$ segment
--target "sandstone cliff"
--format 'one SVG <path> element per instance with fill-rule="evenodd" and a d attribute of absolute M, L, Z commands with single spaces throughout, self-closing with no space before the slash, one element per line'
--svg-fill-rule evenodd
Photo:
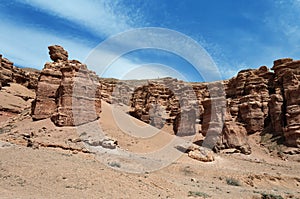
<path fill-rule="evenodd" d="M 249 134 L 260 134 L 269 133 L 283 138 L 288 146 L 299 147 L 300 138 L 299 135 L 299 89 L 299 81 L 300 61 L 294 61 L 291 59 L 282 59 L 274 61 L 273 72 L 264 65 L 258 69 L 251 69 L 240 71 L 237 76 L 229 80 L 215 83 L 188 83 L 169 78 L 149 81 L 140 86 L 136 87 L 126 83 L 125 81 L 102 79 L 101 86 L 102 84 L 101 93 L 105 94 L 103 99 L 112 104 L 112 98 L 118 101 L 113 93 L 115 89 L 120 82 L 126 86 L 126 92 L 130 92 L 131 98 L 129 103 L 127 99 L 125 104 L 131 107 L 130 114 L 139 119 L 156 127 L 161 128 L 165 125 L 173 125 L 174 133 L 178 135 L 191 135 L 199 132 L 206 136 L 204 144 L 217 150 L 228 148 L 235 148 L 246 154 L 252 153 L 247 138 Z M 224 92 L 225 93 L 219 93 L 217 98 L 212 98 L 212 92 Z M 128 94 L 120 96 L 119 102 L 123 96 L 128 96 Z"/>
<path fill-rule="evenodd" d="M 96 74 L 88 70 L 87 66 L 75 60 L 68 60 L 68 53 L 60 46 L 49 46 L 49 54 L 53 62 L 45 64 L 44 69 L 40 72 L 37 83 L 37 73 L 28 72 L 13 66 L 12 62 L 0 56 L 0 73 L 1 85 L 6 85 L 12 82 L 22 84 L 29 88 L 36 88 L 36 98 L 32 104 L 32 119 L 37 120 L 49 118 L 58 126 L 73 126 L 89 122 L 98 119 L 101 111 L 101 99 L 109 103 L 126 105 L 130 107 L 129 114 L 158 128 L 162 128 L 166 125 L 171 125 L 175 134 L 179 136 L 193 135 L 200 132 L 205 138 L 203 145 L 212 148 L 217 151 L 228 148 L 235 148 L 241 152 L 247 154 L 251 153 L 251 149 L 248 143 L 248 135 L 255 134 L 261 135 L 269 133 L 276 137 L 282 138 L 287 146 L 300 147 L 300 100 L 299 96 L 300 86 L 299 82 L 300 74 L 300 61 L 295 61 L 289 58 L 276 60 L 271 72 L 265 65 L 259 68 L 240 71 L 235 78 L 223 81 L 210 83 L 189 83 L 170 78 L 166 78 L 154 80 L 126 81 L 114 79 L 98 78 Z"/>

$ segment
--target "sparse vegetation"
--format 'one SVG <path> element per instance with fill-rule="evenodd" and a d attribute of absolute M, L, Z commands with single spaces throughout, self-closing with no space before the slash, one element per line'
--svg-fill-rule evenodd
<path fill-rule="evenodd" d="M 192 175 L 194 173 L 191 169 L 190 166 L 187 166 L 182 169 L 182 170 L 185 176 L 186 175 Z"/>
<path fill-rule="evenodd" d="M 193 191 L 189 191 L 188 194 L 188 196 L 193 196 L 205 198 L 210 198 L 211 196 L 203 192 L 195 191 L 197 192 Z"/>
<path fill-rule="evenodd" d="M 239 180 L 232 178 L 226 178 L 226 182 L 228 185 L 237 186 L 241 186 L 241 184 Z"/>
<path fill-rule="evenodd" d="M 262 195 L 262 199 L 283 199 L 283 197 L 279 195 L 270 194 L 264 193 L 260 194 Z"/>
<path fill-rule="evenodd" d="M 108 163 L 109 166 L 114 167 L 120 168 L 121 167 L 120 163 L 116 162 L 115 162 Z"/>
<path fill-rule="evenodd" d="M 281 136 L 275 136 L 275 138 L 272 134 L 268 133 L 265 133 L 261 135 L 261 138 L 260 143 L 267 148 L 270 153 L 274 151 L 277 152 L 278 155 L 281 156 L 283 155 L 283 148 L 282 143 L 284 142 L 284 138 Z"/>

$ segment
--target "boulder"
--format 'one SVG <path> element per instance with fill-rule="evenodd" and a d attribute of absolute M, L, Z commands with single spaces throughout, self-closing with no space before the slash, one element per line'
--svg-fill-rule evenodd
<path fill-rule="evenodd" d="M 188 152 L 188 155 L 189 157 L 202 162 L 211 162 L 215 160 L 213 151 L 210 150 L 210 149 L 202 147 L 197 148 L 199 149 L 192 150 Z"/>
<path fill-rule="evenodd" d="M 58 45 L 52 45 L 54 46 L 49 46 L 48 49 L 49 49 L 49 53 L 51 60 L 53 60 L 55 62 L 63 61 L 67 61 L 68 59 L 68 52 L 62 47 Z"/>

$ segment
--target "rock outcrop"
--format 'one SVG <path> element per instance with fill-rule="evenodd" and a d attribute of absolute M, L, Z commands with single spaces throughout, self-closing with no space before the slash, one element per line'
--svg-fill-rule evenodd
<path fill-rule="evenodd" d="M 270 106 L 271 108 L 270 112 L 272 125 L 273 129 L 276 134 L 280 134 L 283 133 L 287 146 L 300 147 L 300 99 L 299 95 L 300 91 L 300 61 L 294 61 L 288 58 L 274 61 L 273 69 L 275 73 L 274 84 L 274 94 L 272 94 Z"/>
<path fill-rule="evenodd" d="M 223 90 L 206 83 L 186 83 L 170 78 L 155 81 L 151 81 L 146 84 L 135 89 L 131 99 L 131 115 L 143 121 L 161 129 L 165 124 L 173 125 L 174 133 L 178 135 L 191 135 L 197 131 L 194 125 L 198 126 L 200 131 L 206 138 L 204 143 L 208 146 L 216 149 L 235 148 L 246 154 L 252 153 L 250 147 L 247 141 L 247 135 L 257 133 L 267 132 L 277 136 L 284 136 L 287 145 L 297 147 L 299 147 L 299 119 L 298 114 L 300 113 L 298 92 L 299 94 L 299 79 L 300 61 L 294 61 L 291 59 L 281 59 L 274 62 L 273 73 L 264 65 L 258 69 L 251 69 L 240 71 L 236 77 L 221 83 L 225 89 L 225 93 L 216 95 L 221 99 L 213 98 L 210 92 L 217 92 Z M 111 83 L 110 88 L 112 94 L 114 87 Z M 196 100 L 190 98 L 192 95 Z M 225 102 L 226 106 L 222 106 Z M 184 107 L 184 104 L 189 104 Z"/>
<path fill-rule="evenodd" d="M 49 49 L 49 53 L 51 60 L 53 60 L 55 62 L 63 61 L 67 61 L 68 59 L 68 52 L 62 47 L 58 45 L 52 45 L 54 46 L 49 46 L 48 49 Z"/>
<path fill-rule="evenodd" d="M 8 83 L 13 81 L 13 71 L 12 73 L 13 67 L 13 62 L 12 62 L 5 58 L 0 55 L 0 89 L 3 86 L 8 85 Z"/>
<path fill-rule="evenodd" d="M 2 86 L 6 86 L 10 83 L 17 83 L 22 85 L 30 89 L 35 89 L 37 85 L 38 75 L 39 77 L 39 71 L 32 69 L 25 69 L 19 68 L 13 65 L 13 62 L 10 61 L 6 58 L 2 57 L 1 53 L 0 56 L 0 90 Z"/>
<path fill-rule="evenodd" d="M 68 53 L 60 46 L 49 46 L 49 54 L 53 62 L 45 64 L 44 69 L 39 73 L 17 68 L 8 60 L 0 55 L 0 88 L 14 82 L 36 90 L 36 97 L 32 105 L 32 118 L 36 120 L 51 118 L 54 123 L 59 126 L 73 126 L 96 120 L 101 112 L 101 99 L 109 103 L 129 107 L 129 114 L 141 120 L 158 128 L 162 128 L 166 125 L 172 126 L 174 133 L 179 136 L 188 136 L 200 133 L 205 137 L 203 146 L 216 150 L 234 148 L 247 155 L 252 152 L 247 140 L 249 134 L 256 134 L 269 133 L 276 137 L 284 138 L 286 146 L 300 147 L 300 61 L 295 61 L 289 58 L 276 60 L 271 72 L 266 66 L 255 69 L 242 70 L 233 79 L 211 83 L 189 83 L 170 78 L 151 80 L 124 81 L 113 79 L 98 78 L 96 74 L 88 70 L 85 65 L 75 60 L 68 60 Z"/>
<path fill-rule="evenodd" d="M 58 126 L 71 126 L 80 125 L 98 119 L 101 111 L 101 104 L 100 87 L 98 79 L 94 73 L 88 70 L 86 66 L 78 61 L 74 60 L 68 60 L 68 53 L 62 47 L 55 45 L 57 46 L 49 46 L 49 50 L 50 58 L 55 62 L 46 63 L 44 68 L 41 72 L 36 92 L 36 98 L 33 102 L 32 107 L 32 119 L 37 120 L 48 118 L 51 118 L 54 123 Z"/>
<path fill-rule="evenodd" d="M 134 91 L 132 95 L 131 102 L 131 109 L 130 114 L 135 117 L 158 128 L 162 128 L 165 124 L 168 125 L 173 125 L 174 133 L 179 136 L 192 135 L 196 133 L 195 123 L 200 114 L 197 108 L 198 107 L 197 98 L 195 93 L 190 84 L 170 78 L 165 78 L 157 81 L 151 80 L 145 85 L 137 87 Z"/>

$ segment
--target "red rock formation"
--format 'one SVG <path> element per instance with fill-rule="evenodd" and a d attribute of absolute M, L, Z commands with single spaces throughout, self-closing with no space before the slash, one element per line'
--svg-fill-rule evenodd
<path fill-rule="evenodd" d="M 51 58 L 54 62 L 50 63 L 46 63 L 44 68 L 41 72 L 36 93 L 36 98 L 32 105 L 32 118 L 35 120 L 51 118 L 54 123 L 59 126 L 71 126 L 83 124 L 98 119 L 101 111 L 100 92 L 99 82 L 95 74 L 88 70 L 86 66 L 75 60 L 67 60 L 68 54 L 61 46 L 49 46 L 49 53 Z"/>
<path fill-rule="evenodd" d="M 63 61 L 67 61 L 68 59 L 68 53 L 67 51 L 63 49 L 64 48 L 58 45 L 53 45 L 55 46 L 50 46 L 48 47 L 51 60 L 53 60 L 55 62 Z"/>
<path fill-rule="evenodd" d="M 32 117 L 34 120 L 38 120 L 42 119 L 49 118 L 53 115 L 56 110 L 57 106 L 57 100 L 56 102 L 57 95 L 57 91 L 60 85 L 61 80 L 62 76 L 60 69 L 63 65 L 65 63 L 59 62 L 53 62 L 51 63 L 46 63 L 43 70 L 41 72 L 38 81 L 38 85 L 36 91 L 36 99 L 33 101 L 32 106 Z"/>
<path fill-rule="evenodd" d="M 122 104 L 131 106 L 130 115 L 161 129 L 165 124 L 173 125 L 174 133 L 181 136 L 194 134 L 196 130 L 195 125 L 200 126 L 200 132 L 206 136 L 204 144 L 215 149 L 235 148 L 248 155 L 251 151 L 247 142 L 247 134 L 267 132 L 271 133 L 275 136 L 284 136 L 288 145 L 299 147 L 300 107 L 298 94 L 299 90 L 300 61 L 294 61 L 290 59 L 281 59 L 274 61 L 274 73 L 269 71 L 267 67 L 263 66 L 258 69 L 242 70 L 235 78 L 217 83 L 225 87 L 225 93 L 214 83 L 187 83 L 170 78 L 145 82 L 140 84 L 112 79 L 101 79 L 99 92 L 94 96 L 89 96 L 86 102 L 97 101 L 95 107 L 96 113 L 100 112 L 99 98 L 111 103 Z M 71 96 L 80 104 L 81 98 L 75 98 L 71 90 L 74 89 L 75 75 L 79 73 L 83 80 L 89 79 L 90 74 L 81 63 L 67 61 L 68 53 L 58 46 L 49 47 L 51 57 L 54 62 L 46 64 L 44 69 L 41 73 L 36 101 L 41 103 L 35 104 L 33 118 L 37 119 L 51 116 L 57 125 L 74 125 L 71 115 L 75 112 L 71 112 Z M 87 86 L 94 85 L 99 86 L 97 80 Z M 89 121 L 99 116 L 95 115 L 86 120 Z M 45 109 L 45 105 L 52 108 Z M 78 68 L 84 68 L 81 72 Z"/>
<path fill-rule="evenodd" d="M 13 81 L 13 71 L 12 73 L 13 67 L 13 63 L 7 59 L 5 58 L 0 54 L 0 89 L 3 86 L 8 85 L 8 83 Z"/>
<path fill-rule="evenodd" d="M 30 89 L 35 89 L 37 85 L 38 75 L 39 77 L 39 71 L 31 69 L 22 69 L 17 67 L 12 64 L 14 63 L 5 58 L 4 59 L 0 53 L 0 90 L 2 86 L 7 86 L 8 84 L 12 82 L 20 84 Z"/>
<path fill-rule="evenodd" d="M 235 107 L 235 111 L 238 111 L 238 118 L 239 122 L 246 124 L 246 129 L 249 134 L 262 131 L 265 125 L 264 122 L 268 115 L 268 104 L 270 97 L 269 95 L 270 85 L 273 75 L 264 65 L 258 69 L 254 69 L 244 70 L 238 73 L 237 77 L 235 77 L 229 80 L 227 85 L 226 92 L 227 98 L 234 100 Z"/>
<path fill-rule="evenodd" d="M 101 98 L 100 93 L 99 84 L 96 79 L 92 79 L 91 75 L 86 66 L 77 61 L 71 60 L 60 69 L 62 73 L 62 78 L 56 95 L 57 107 L 56 113 L 53 114 L 51 120 L 58 126 L 71 126 L 83 124 L 98 119 L 101 111 Z"/>
<path fill-rule="evenodd" d="M 273 69 L 275 73 L 275 80 L 274 87 L 275 93 L 272 97 L 271 103 L 274 107 L 270 113 L 274 130 L 280 134 L 282 131 L 287 145 L 296 147 L 300 147 L 300 100 L 299 96 L 300 90 L 300 61 L 294 61 L 291 59 L 287 58 L 274 61 Z M 281 118 L 282 122 L 278 122 Z M 277 125 L 274 124 L 277 122 Z"/>

